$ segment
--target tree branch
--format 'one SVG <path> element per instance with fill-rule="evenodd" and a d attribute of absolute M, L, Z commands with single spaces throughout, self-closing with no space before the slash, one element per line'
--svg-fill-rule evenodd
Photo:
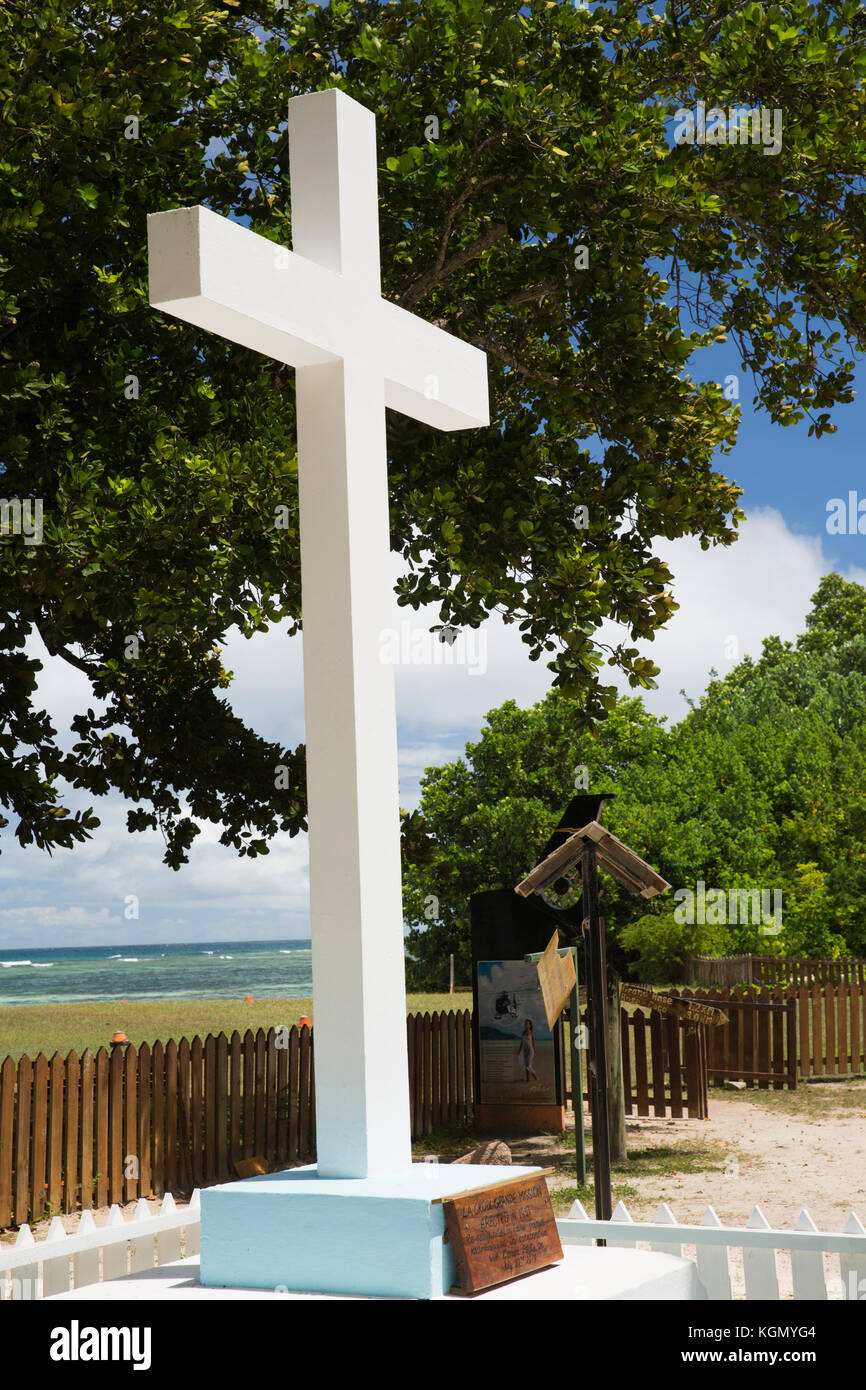
<path fill-rule="evenodd" d="M 49 654 L 53 656 L 59 656 L 69 664 L 79 670 L 92 679 L 97 676 L 99 668 L 93 666 L 75 655 L 64 645 L 55 641 L 44 629 L 42 623 L 37 620 L 35 625 Z"/>
<path fill-rule="evenodd" d="M 638 91 L 638 100 L 644 101 L 648 96 L 656 95 L 661 89 L 674 83 L 685 83 L 690 80 L 690 76 L 686 71 L 663 74 Z M 731 9 L 717 20 L 708 25 L 703 34 L 695 41 L 699 52 L 718 35 L 726 19 L 744 9 L 753 0 L 739 0 Z M 677 27 L 677 38 L 681 38 Z"/>
<path fill-rule="evenodd" d="M 483 234 L 457 252 L 441 265 L 434 265 L 430 270 L 420 277 L 410 289 L 405 292 L 400 301 L 403 308 L 412 309 L 436 285 L 465 265 L 476 259 L 506 234 L 509 228 L 503 223 L 496 223 Z"/>
<path fill-rule="evenodd" d="M 527 366 L 495 341 L 485 335 L 476 335 L 480 345 L 484 347 L 495 357 L 516 371 L 526 379 L 538 381 L 546 385 L 555 386 L 560 385 L 560 378 L 551 374 L 542 372 Z"/>
<path fill-rule="evenodd" d="M 76 656 L 65 646 L 47 635 L 40 621 L 36 619 L 35 626 L 50 655 L 60 657 L 69 664 L 83 673 L 91 680 L 95 680 L 99 673 L 100 668 L 95 666 Z M 132 712 L 136 712 L 135 704 L 124 691 L 113 691 L 114 695 Z"/>
<path fill-rule="evenodd" d="M 543 282 L 520 290 L 505 298 L 501 302 L 503 306 L 514 307 L 523 303 L 536 301 L 546 296 L 556 297 L 559 287 L 549 282 Z"/>
<path fill-rule="evenodd" d="M 699 42 L 699 48 L 704 48 L 706 44 L 714 39 L 720 31 L 726 19 L 744 9 L 747 5 L 751 3 L 751 0 L 740 0 L 732 9 L 708 26 L 705 31 Z"/>

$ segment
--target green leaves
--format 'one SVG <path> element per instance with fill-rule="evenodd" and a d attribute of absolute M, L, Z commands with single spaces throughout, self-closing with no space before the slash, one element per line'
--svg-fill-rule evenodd
<path fill-rule="evenodd" d="M 575 769 L 584 768 L 590 790 L 614 790 L 618 797 L 605 811 L 605 824 L 669 879 L 674 889 L 649 906 L 605 880 L 605 915 L 609 929 L 608 956 L 642 979 L 670 982 L 685 952 L 723 956 L 750 951 L 829 956 L 866 951 L 866 813 L 861 792 L 866 774 L 866 590 L 832 575 L 821 581 L 804 634 L 795 646 L 767 637 L 760 661 L 743 660 L 724 680 L 715 680 L 682 721 L 668 730 L 636 701 L 608 696 L 609 719 L 588 728 L 578 705 L 556 689 L 529 710 L 508 702 L 488 714 L 486 726 L 461 760 L 426 770 L 419 811 L 404 820 L 404 891 L 414 981 L 437 987 L 451 950 L 468 966 L 468 904 L 472 892 L 509 887 L 527 872 L 574 792 Z M 782 933 L 762 936 L 757 922 L 734 920 L 677 921 L 678 889 L 696 892 L 699 881 L 710 889 L 782 892 Z M 439 905 L 436 923 L 425 919 L 422 906 L 432 894 Z"/>
<path fill-rule="evenodd" d="M 0 766 L 0 802 L 51 844 L 50 794 L 39 767 L 64 767 L 96 796 L 115 786 L 152 806 L 172 863 L 183 862 L 201 817 L 220 825 L 235 849 L 257 854 L 275 828 L 303 825 L 304 791 L 275 794 L 266 763 L 302 755 L 259 746 L 253 732 L 231 722 L 218 695 L 228 680 L 212 650 L 234 624 L 248 635 L 282 618 L 300 622 L 295 427 L 290 372 L 151 310 L 147 300 L 146 214 L 199 202 L 290 245 L 285 99 L 334 83 L 377 114 L 384 294 L 487 352 L 494 424 L 490 430 L 443 435 L 390 413 L 388 423 L 392 545 L 406 560 L 400 602 L 437 605 L 441 622 L 479 627 L 494 610 L 519 626 L 531 657 L 545 660 L 587 720 L 612 711 L 607 661 L 644 690 L 656 671 L 634 648 L 674 612 L 667 571 L 654 558 L 655 538 L 694 535 L 704 547 L 735 539 L 739 489 L 716 469 L 737 438 L 738 408 L 701 384 L 689 360 L 724 328 L 758 378 L 758 406 L 784 426 L 806 417 L 815 435 L 835 428 L 834 406 L 851 399 L 853 350 L 866 346 L 866 263 L 860 82 L 866 61 L 860 29 L 804 4 L 739 10 L 700 5 L 662 25 L 629 6 L 584 13 L 565 3 L 519 10 L 501 0 L 409 0 L 211 7 L 196 0 L 149 8 L 118 0 L 110 14 L 58 0 L 0 12 L 0 381 L 4 494 L 44 497 L 47 535 L 41 547 L 0 546 L 0 621 L 11 660 L 32 632 L 85 663 L 128 742 L 106 770 L 94 751 L 98 720 L 82 714 L 80 764 L 65 761 L 16 665 L 0 704 L 12 741 Z M 750 104 L 753 91 L 784 110 L 784 146 L 770 159 L 754 146 L 673 146 L 668 132 L 674 111 L 697 100 Z M 613 653 L 598 646 L 599 625 L 613 615 L 627 630 Z M 128 634 L 147 633 L 138 666 L 122 655 Z M 140 138 L 124 138 L 127 115 L 140 118 Z M 223 750 L 210 767 L 204 748 Z"/>

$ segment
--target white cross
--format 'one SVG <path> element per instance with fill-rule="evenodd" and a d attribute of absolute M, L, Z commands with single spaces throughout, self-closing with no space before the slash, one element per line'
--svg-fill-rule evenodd
<path fill-rule="evenodd" d="M 310 853 L 318 1171 L 321 1177 L 373 1177 L 401 1171 L 411 1162 L 394 671 L 380 660 L 381 635 L 391 626 L 393 586 L 390 563 L 385 406 L 446 431 L 489 424 L 485 354 L 380 297 L 375 116 L 336 88 L 289 101 L 290 177 L 293 252 L 200 206 L 148 216 L 150 305 L 296 368 L 304 672 Z"/>

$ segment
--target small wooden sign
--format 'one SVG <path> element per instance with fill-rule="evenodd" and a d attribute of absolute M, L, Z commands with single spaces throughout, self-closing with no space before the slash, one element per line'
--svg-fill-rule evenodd
<path fill-rule="evenodd" d="M 547 946 L 542 957 L 537 966 L 539 983 L 541 987 L 548 1027 L 552 1029 L 557 1019 L 568 1002 L 576 981 L 574 962 L 571 950 L 559 954 L 558 947 L 559 934 L 557 929 Z"/>
<path fill-rule="evenodd" d="M 728 1016 L 720 1009 L 690 1000 L 673 998 L 657 992 L 646 986 L 627 984 L 622 984 L 620 990 L 621 1001 L 639 1004 L 664 1014 L 673 1015 L 688 1021 L 717 1025 L 728 1022 Z"/>
<path fill-rule="evenodd" d="M 460 1283 L 452 1289 L 453 1293 L 472 1295 L 554 1264 L 564 1258 L 545 1177 L 554 1169 L 547 1169 L 516 1177 L 497 1185 L 474 1189 L 438 1200 L 445 1206 L 446 1238 L 452 1243 Z"/>

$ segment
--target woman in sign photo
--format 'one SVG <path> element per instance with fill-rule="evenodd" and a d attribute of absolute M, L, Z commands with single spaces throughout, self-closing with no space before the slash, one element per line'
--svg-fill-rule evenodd
<path fill-rule="evenodd" d="M 526 1019 L 518 1053 L 526 1074 L 524 1080 L 528 1083 L 531 1077 L 537 1081 L 539 1079 L 534 1069 L 534 1064 L 536 1049 L 533 1025 L 531 1019 Z"/>

